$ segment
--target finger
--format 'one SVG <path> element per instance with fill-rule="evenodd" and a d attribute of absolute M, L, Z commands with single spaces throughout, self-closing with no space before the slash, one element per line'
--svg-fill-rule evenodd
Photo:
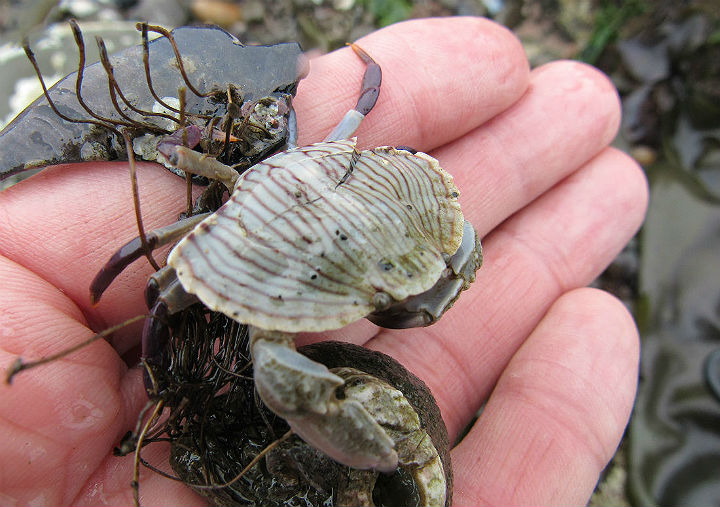
<path fill-rule="evenodd" d="M 607 149 L 575 173 L 498 227 L 485 240 L 485 263 L 478 272 L 477 280 L 440 322 L 428 328 L 408 331 L 385 331 L 369 342 L 368 346 L 391 355 L 421 377 L 429 386 L 437 399 L 452 440 L 458 435 L 484 401 L 511 357 L 557 298 L 565 292 L 585 285 L 597 276 L 629 240 L 642 222 L 647 200 L 647 190 L 645 176 L 632 159 L 619 151 Z"/>
<path fill-rule="evenodd" d="M 133 505 L 133 491 L 131 484 L 133 473 L 134 455 L 121 457 L 109 455 L 87 482 L 71 504 L 80 506 L 113 505 Z M 166 506 L 202 506 L 208 504 L 203 498 L 194 492 L 183 482 L 170 479 L 146 468 L 141 465 L 139 480 L 139 505 Z M 142 457 L 145 461 L 171 475 L 175 475 L 169 466 L 170 446 L 167 442 L 154 442 L 142 449 Z"/>
<path fill-rule="evenodd" d="M 357 132 L 359 144 L 363 147 L 407 145 L 425 151 L 445 143 L 473 129 L 513 104 L 527 88 L 529 67 L 522 47 L 512 32 L 484 18 L 457 17 L 413 20 L 393 25 L 362 38 L 357 43 L 378 62 L 384 72 L 379 101 Z M 311 61 L 309 76 L 301 82 L 295 103 L 301 128 L 300 145 L 319 141 L 325 137 L 347 110 L 353 108 L 357 99 L 364 66 L 349 47 Z"/>
<path fill-rule="evenodd" d="M 432 153 L 453 176 L 460 191 L 463 211 L 483 236 L 497 225 L 575 171 L 609 145 L 617 133 L 621 114 L 619 98 L 613 85 L 606 76 L 593 67 L 578 62 L 560 61 L 544 65 L 531 73 L 530 87 L 522 98 L 501 114 L 464 137 L 437 149 Z"/>
<path fill-rule="evenodd" d="M 93 328 L 99 330 L 146 311 L 142 299 L 142 292 L 151 269 L 144 260 L 133 264 L 110 288 L 96 309 L 89 305 L 88 286 L 95 273 L 118 247 L 137 235 L 126 164 L 89 164 L 50 169 L 4 192 L 0 197 L 0 253 L 27 267 L 62 290 L 83 310 Z M 390 144 L 401 141 L 397 136 L 381 140 L 384 135 L 399 132 L 400 126 L 411 134 L 402 139 L 423 149 L 442 142 L 454 131 L 469 130 L 515 101 L 527 87 L 527 67 L 521 47 L 508 31 L 489 22 L 475 19 L 430 20 L 431 30 L 416 22 L 399 24 L 364 38 L 362 44 L 387 67 L 383 96 L 367 122 L 367 143 Z M 314 60 L 312 74 L 296 102 L 302 131 L 307 132 L 307 139 L 324 135 L 356 98 L 363 66 L 351 51 L 345 50 Z M 184 207 L 184 183 L 156 166 L 139 163 L 138 176 L 146 228 L 151 229 L 174 221 Z M 450 75 L 445 51 L 467 45 L 474 40 L 481 46 Z M 122 352 L 136 341 L 138 326 L 116 334 L 115 343 Z M 455 82 L 472 91 L 460 93 Z M 375 132 L 370 118 L 377 116 Z M 350 88 L 341 85 L 343 79 L 352 84 Z M 447 85 L 452 93 L 440 92 Z M 357 71 L 348 75 L 350 67 Z"/>
<path fill-rule="evenodd" d="M 121 380 L 127 368 L 107 342 L 98 341 L 67 357 L 18 374 L 10 385 L 0 380 L 0 432 L 5 440 L 0 449 L 0 460 L 4 465 L 0 480 L 0 488 L 7 503 L 30 504 L 40 498 L 52 505 L 69 504 L 84 482 L 105 457 L 111 447 L 133 421 L 124 408 L 124 399 L 119 395 Z M 20 355 L 28 361 L 54 353 L 91 336 L 92 332 L 84 326 L 82 314 L 61 292 L 20 265 L 0 256 L 0 294 L 4 307 L 0 315 L 0 367 L 3 372 Z"/>
<path fill-rule="evenodd" d="M 452 454 L 455 482 L 464 485 L 456 490 L 454 501 L 459 505 L 585 505 L 603 469 L 614 453 L 627 423 L 633 403 L 637 381 L 639 346 L 638 335 L 632 318 L 620 302 L 600 291 L 589 289 L 580 289 L 566 294 L 555 303 L 505 369 L 478 421 Z"/>

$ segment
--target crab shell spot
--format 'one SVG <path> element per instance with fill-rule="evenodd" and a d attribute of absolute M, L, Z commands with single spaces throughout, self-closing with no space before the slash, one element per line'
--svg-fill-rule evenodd
<path fill-rule="evenodd" d="M 456 252 L 462 239 L 463 219 L 452 178 L 433 158 L 423 153 L 413 154 L 385 147 L 355 153 L 355 139 L 324 142 L 280 153 L 251 168 L 240 177 L 229 200 L 174 248 L 167 261 L 175 268 L 183 287 L 212 309 L 259 328 L 291 332 L 332 330 L 358 320 L 376 309 L 375 293 L 382 291 L 398 301 L 431 288 L 447 265 L 443 258 Z M 351 167 L 351 175 L 341 183 Z"/>

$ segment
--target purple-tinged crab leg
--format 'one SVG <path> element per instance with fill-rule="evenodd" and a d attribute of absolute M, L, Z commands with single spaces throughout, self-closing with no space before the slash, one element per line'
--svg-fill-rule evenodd
<path fill-rule="evenodd" d="M 150 317 L 146 319 L 143 327 L 141 343 L 141 358 L 148 363 L 155 363 L 159 361 L 165 346 L 169 340 L 169 333 L 168 320 L 169 314 L 167 306 L 161 299 L 151 309 Z M 153 383 L 151 377 L 145 373 L 144 378 L 145 389 L 150 392 L 153 388 Z"/>
<path fill-rule="evenodd" d="M 118 249 L 96 275 L 90 286 L 90 299 L 92 304 L 96 304 L 104 292 L 113 280 L 130 264 L 144 255 L 145 251 L 140 238 L 135 238 Z M 146 235 L 148 248 L 155 249 L 178 239 L 194 228 L 197 224 L 210 214 L 205 212 L 156 230 Z"/>
<path fill-rule="evenodd" d="M 148 364 L 157 365 L 161 364 L 163 352 L 170 337 L 169 324 L 168 319 L 173 315 L 191 306 L 199 301 L 196 295 L 186 292 L 183 288 L 172 267 L 166 266 L 159 271 L 152 275 L 146 287 L 146 302 L 150 311 L 150 316 L 145 321 L 142 333 L 141 346 L 141 358 Z M 151 394 L 157 387 L 146 370 L 144 377 L 144 381 L 147 392 Z"/>
<path fill-rule="evenodd" d="M 382 79 L 382 72 L 380 66 L 361 48 L 354 44 L 350 44 L 351 48 L 366 65 L 366 69 L 364 75 L 361 87 L 361 94 L 354 109 L 347 112 L 343 118 L 333 130 L 325 139 L 325 141 L 334 141 L 348 139 L 357 129 L 364 118 L 373 108 L 379 96 Z"/>

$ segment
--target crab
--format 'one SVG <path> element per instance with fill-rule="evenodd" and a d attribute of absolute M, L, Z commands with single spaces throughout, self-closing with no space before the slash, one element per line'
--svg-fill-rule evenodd
<path fill-rule="evenodd" d="M 366 52 L 353 43 L 352 48 L 366 65 L 359 101 L 322 142 L 298 148 L 294 132 L 287 150 L 258 163 L 240 176 L 233 168 L 181 145 L 171 145 L 165 155 L 176 168 L 223 182 L 231 193 L 229 200 L 214 213 L 191 217 L 147 236 L 154 247 L 180 240 L 170 252 L 166 267 L 151 277 L 146 294 L 152 317 L 145 322 L 142 343 L 144 360 L 151 364 L 160 354 L 167 335 L 167 317 L 199 301 L 210 308 L 248 326 L 256 392 L 269 409 L 286 420 L 296 434 L 337 461 L 354 468 L 391 472 L 398 467 L 397 445 L 359 399 L 337 398 L 337 388 L 346 384 L 342 377 L 296 351 L 293 339 L 297 333 L 335 330 L 364 317 L 385 328 L 408 328 L 429 325 L 437 321 L 473 281 L 483 259 L 478 233 L 462 214 L 452 177 L 429 155 L 406 148 L 381 147 L 358 151 L 353 133 L 374 106 L 381 87 L 381 68 Z M 95 301 L 116 273 L 141 254 L 142 247 L 136 239 L 117 252 L 99 274 L 90 291 Z"/>

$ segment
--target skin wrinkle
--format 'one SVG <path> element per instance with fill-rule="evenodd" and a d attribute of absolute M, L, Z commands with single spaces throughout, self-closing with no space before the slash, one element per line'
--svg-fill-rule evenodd
<path fill-rule="evenodd" d="M 57 347 L 54 342 L 50 342 L 43 336 L 41 337 L 34 333 L 27 340 L 22 342 L 16 340 L 7 342 L 2 349 L 10 357 L 17 355 L 27 358 L 39 358 L 54 353 Z M 57 339 L 57 343 L 62 343 L 63 339 L 73 336 L 75 333 L 62 328 L 63 324 L 57 323 L 55 318 L 44 322 L 42 318 L 39 318 L 32 323 L 33 330 L 44 325 L 48 333 L 52 334 L 56 329 L 63 332 L 56 335 Z M 11 332 L 19 332 L 28 330 L 22 326 L 22 317 L 18 318 L 17 314 L 9 310 L 8 315 L 13 321 L 14 326 L 10 327 Z"/>
<path fill-rule="evenodd" d="M 415 125 L 417 129 L 416 135 L 418 136 L 419 144 L 421 146 L 425 146 L 427 142 L 428 137 L 425 133 L 428 127 L 426 122 L 422 121 L 422 115 L 420 111 L 423 101 L 423 97 L 418 97 L 405 87 L 399 89 L 402 93 L 403 98 L 399 101 L 403 106 L 404 110 L 410 112 L 410 121 L 405 124 Z M 401 128 L 406 126 L 404 124 Z"/>
<path fill-rule="evenodd" d="M 529 444 L 524 446 L 520 452 L 514 455 L 507 455 L 501 454 L 495 466 L 491 468 L 484 465 L 486 458 L 483 453 L 476 453 L 468 470 L 474 475 L 479 475 L 481 478 L 478 485 L 495 478 L 496 472 L 500 470 L 512 470 L 512 473 L 502 473 L 501 477 L 505 479 L 500 490 L 505 498 L 503 505 L 519 502 L 513 499 L 521 498 L 520 493 L 528 470 L 532 476 L 533 467 L 537 461 L 530 458 L 537 454 L 532 444 L 540 437 L 536 432 Z M 516 435 L 524 430 L 518 423 L 517 418 L 513 418 L 499 432 L 493 428 L 488 428 L 495 434 L 484 436 L 493 442 L 490 447 L 494 447 L 494 441 L 503 440 L 506 435 Z M 473 492 L 472 497 L 483 499 L 473 504 L 494 505 L 501 503 L 491 497 L 497 494 L 492 487 L 486 489 L 487 496 L 483 495 L 480 488 Z M 479 430 L 479 426 L 474 429 Z"/>
<path fill-rule="evenodd" d="M 493 174 L 497 175 L 497 182 L 501 185 L 506 185 L 514 190 L 513 198 L 505 205 L 500 204 L 500 210 L 504 211 L 508 204 L 517 210 L 516 202 L 527 203 L 537 196 L 540 189 L 533 188 L 534 178 L 527 178 L 527 172 L 517 169 L 526 167 L 525 161 L 521 159 L 520 154 L 507 154 L 502 157 L 494 157 L 494 153 L 503 153 L 507 138 L 498 126 L 506 122 L 504 114 L 491 120 L 488 124 L 482 126 L 477 130 L 482 130 L 482 151 L 480 160 L 490 160 L 493 168 Z M 483 229 L 477 231 L 482 238 L 494 229 L 504 218 L 491 221 L 485 219 L 475 226 Z M 474 207 L 481 207 L 481 211 L 487 210 L 497 210 L 497 203 L 493 201 L 493 197 L 488 192 L 487 204 L 479 199 L 473 199 Z M 512 137 L 517 138 L 523 136 L 516 131 Z M 480 163 L 477 168 L 482 172 Z"/>
<path fill-rule="evenodd" d="M 495 79 L 501 85 L 512 81 L 525 83 L 521 93 L 516 89 L 507 90 L 507 98 L 503 97 L 503 103 L 507 104 L 505 108 L 498 110 L 493 114 L 486 116 L 485 121 L 475 127 L 478 128 L 490 122 L 495 118 L 516 105 L 527 91 L 531 83 L 529 65 L 526 60 L 520 63 L 508 65 L 507 54 L 502 50 L 496 51 L 488 51 L 490 58 L 490 64 L 481 76 L 480 81 L 489 73 L 489 68 L 498 69 L 506 69 L 506 72 L 502 73 L 499 79 L 495 73 Z M 509 35 L 508 39 L 512 40 L 516 44 L 520 44 L 517 39 L 510 31 L 503 35 Z M 520 72 L 525 75 L 521 78 L 510 79 L 511 76 Z M 471 114 L 471 112 L 460 110 L 460 118 Z M 487 40 L 497 42 L 498 37 L 493 38 L 486 37 Z M 472 87 L 471 90 L 479 90 L 483 87 Z M 480 110 L 485 114 L 486 108 L 481 106 Z M 516 53 L 524 56 L 524 52 L 521 50 Z M 468 134 L 473 129 L 469 129 L 462 134 Z M 482 104 L 482 96 L 476 101 Z M 494 104 L 488 104 L 491 108 Z"/>
<path fill-rule="evenodd" d="M 556 416 L 557 414 L 550 406 L 542 407 L 529 396 L 522 396 L 517 399 L 525 401 L 525 407 L 535 408 L 539 413 L 554 423 L 558 427 L 563 428 L 563 432 L 554 431 L 555 434 L 563 433 L 563 450 L 570 447 L 574 450 L 583 449 L 588 452 L 583 452 L 577 453 L 584 457 L 591 456 L 596 470 L 601 470 L 606 466 L 609 459 L 612 455 L 612 452 L 605 454 L 606 449 L 600 449 L 601 445 L 591 445 L 587 438 L 588 435 L 581 433 L 581 429 L 575 424 L 570 424 L 561 418 Z M 597 444 L 598 435 L 593 432 L 590 436 L 594 437 L 593 441 Z M 575 439 L 575 444 L 570 444 L 565 440 L 569 438 Z"/>
<path fill-rule="evenodd" d="M 38 438 L 36 439 L 46 440 L 54 444 L 62 443 L 65 439 L 60 438 L 58 443 L 58 439 L 53 438 L 54 434 L 48 435 L 38 431 L 33 428 L 29 428 L 19 425 L 1 413 L 0 414 L 0 425 L 4 426 L 5 428 L 3 432 L 4 435 L 8 434 L 8 428 L 14 429 L 20 433 L 23 433 Z"/>
<path fill-rule="evenodd" d="M 12 220 L 9 212 L 4 206 L 0 206 L 0 232 L 5 231 L 9 232 L 5 235 L 9 238 L 13 238 L 18 236 L 23 225 L 21 223 L 15 224 L 15 221 Z M 7 259 L 6 248 L 11 242 L 3 240 L 0 243 L 0 256 Z"/>
<path fill-rule="evenodd" d="M 49 327 L 47 334 L 30 341 L 27 348 L 22 349 L 19 355 L 28 360 L 36 359 L 56 353 L 93 336 L 92 332 L 82 325 L 78 328 L 68 328 L 66 322 L 66 327 L 62 334 L 53 334 L 53 329 Z M 64 364 L 68 366 L 82 366 L 87 369 L 105 372 L 110 368 L 114 368 L 117 363 L 113 359 L 114 352 L 109 344 L 104 344 L 99 340 L 84 348 L 57 360 L 57 364 Z M 110 347 L 106 350 L 98 353 L 98 348 Z M 79 339 L 74 338 L 80 333 L 86 335 Z M 48 341 L 48 336 L 52 336 L 52 341 Z"/>
<path fill-rule="evenodd" d="M 512 492 L 512 497 L 521 497 L 519 493 L 528 486 L 525 484 L 524 477 L 532 475 L 533 469 L 531 463 L 534 464 L 539 462 L 542 463 L 546 460 L 540 459 L 552 455 L 553 444 L 556 440 L 553 438 L 545 438 L 537 431 L 533 436 L 522 459 L 517 460 L 520 464 L 525 464 L 516 475 L 516 480 Z"/>
<path fill-rule="evenodd" d="M 529 287 L 536 287 L 543 272 L 546 274 L 549 285 L 546 285 L 543 279 L 543 293 L 550 295 L 545 298 L 550 304 L 557 297 L 577 284 L 564 279 L 560 270 L 553 269 L 554 259 L 547 260 L 544 256 L 539 255 L 535 243 L 539 238 L 535 236 L 529 238 L 526 230 L 516 230 L 512 227 L 500 227 L 491 233 L 488 242 L 503 244 L 503 255 L 518 255 L 524 259 L 523 266 L 528 265 L 532 267 L 528 270 L 537 277 Z M 547 308 L 542 311 L 543 315 Z M 534 322 L 533 327 L 538 323 Z"/>
<path fill-rule="evenodd" d="M 454 386 L 461 388 L 462 394 L 459 399 L 471 400 L 477 396 L 471 396 L 472 374 L 468 369 L 470 365 L 465 366 L 459 353 L 454 351 L 453 348 L 440 342 L 441 349 L 445 351 L 452 362 L 453 369 L 448 371 L 452 371 L 454 377 Z M 459 434 L 467 424 L 467 415 L 458 410 L 447 407 L 442 407 L 443 418 L 446 422 L 450 441 L 455 442 Z M 479 410 L 483 402 L 487 399 L 487 394 L 471 405 L 471 409 L 465 411 L 475 413 Z M 438 378 L 434 386 L 443 386 L 447 385 L 443 379 Z M 456 398 L 451 396 L 446 397 L 444 396 L 442 400 Z M 455 414 L 455 417 L 451 417 L 445 414 Z M 457 376 L 458 370 L 463 375 Z M 444 391 L 447 389 L 439 389 L 435 389 Z"/>
<path fill-rule="evenodd" d="M 410 106 L 411 115 L 409 120 L 404 122 L 405 130 L 414 128 L 418 137 L 418 146 L 424 146 L 426 151 L 436 148 L 439 144 L 432 132 L 439 130 L 436 125 L 437 116 L 431 116 L 425 119 L 421 111 L 427 109 L 426 105 L 427 100 L 437 101 L 437 94 L 447 95 L 455 92 L 449 88 L 453 83 L 443 85 L 441 76 L 428 73 L 425 83 L 431 82 L 434 86 L 430 87 L 437 91 L 431 95 L 418 96 L 406 87 L 397 87 L 394 91 L 401 91 L 403 99 L 393 100 L 391 106 L 396 107 L 401 105 L 405 107 Z M 418 54 L 415 45 L 410 42 L 410 37 L 406 35 L 401 39 L 404 44 L 403 51 L 396 51 L 400 54 Z M 395 72 L 400 75 L 412 75 L 413 71 L 408 62 L 412 62 L 414 58 L 410 57 L 405 60 L 403 68 L 391 68 L 387 72 Z M 458 123 L 470 125 L 477 122 L 468 111 L 460 110 L 458 116 L 460 116 Z M 492 36 L 485 36 L 489 41 L 497 38 L 494 32 Z M 459 58 L 471 51 L 455 53 Z M 510 69 L 515 67 L 504 62 L 504 66 Z M 487 51 L 492 55 L 494 51 Z M 456 62 L 461 66 L 463 62 Z M 422 57 L 417 59 L 422 62 Z M 488 49 L 484 46 L 483 50 Z"/>
<path fill-rule="evenodd" d="M 604 305 L 611 307 L 623 316 L 622 321 L 618 326 L 619 330 L 613 335 L 617 336 L 628 335 L 637 335 L 637 327 L 632 316 L 627 308 L 620 300 L 609 294 L 593 288 L 582 288 L 577 291 L 592 292 L 594 296 L 600 296 L 605 299 L 601 303 L 597 303 L 586 310 L 593 314 L 586 318 L 584 313 L 579 317 L 584 321 L 580 324 L 590 328 L 587 322 L 598 315 L 598 308 Z M 631 368 L 615 368 L 612 373 L 622 373 L 619 377 L 615 376 L 611 377 L 617 386 L 628 385 L 635 385 L 637 381 L 637 366 L 639 365 L 640 347 L 639 339 L 626 342 L 617 341 L 613 349 L 613 356 L 631 358 L 636 358 Z M 604 400 L 604 409 L 601 413 L 607 413 L 614 417 L 615 428 L 620 431 L 626 426 L 627 414 L 615 413 L 611 410 L 612 404 L 610 400 L 616 399 L 616 389 L 608 390 L 607 385 L 603 385 L 603 389 L 595 389 L 597 396 L 592 399 Z M 570 306 L 568 310 L 564 309 L 565 301 L 561 299 L 558 303 L 561 307 L 564 317 L 568 314 L 575 311 L 575 305 Z M 597 365 L 593 362 L 589 377 L 598 377 Z M 598 318 L 598 326 L 606 325 L 604 319 Z M 622 352 L 615 352 L 615 349 L 624 345 Z M 631 411 L 631 401 L 625 411 Z M 576 333 L 574 326 L 571 332 Z M 627 379 L 628 376 L 633 378 Z"/>
<path fill-rule="evenodd" d="M 475 453 L 475 464 L 471 469 L 479 469 L 470 475 L 491 473 L 489 478 L 497 478 L 494 472 L 498 468 L 502 470 L 499 477 L 506 481 L 498 492 L 493 486 L 486 488 L 486 496 L 480 491 L 472 493 L 473 498 L 481 497 L 484 504 L 497 504 L 499 500 L 492 500 L 493 496 L 500 494 L 505 498 L 504 503 L 537 504 L 553 504 L 557 502 L 557 487 L 554 494 L 549 497 L 543 495 L 541 500 L 532 488 L 533 480 L 527 485 L 527 478 L 533 476 L 538 467 L 545 467 L 549 458 L 556 458 L 552 461 L 561 461 L 567 465 L 568 460 L 584 454 L 576 450 L 585 448 L 587 442 L 567 424 L 552 416 L 554 412 L 550 406 L 546 409 L 535 402 L 537 396 L 532 396 L 528 393 L 516 393 L 512 396 L 507 396 L 508 393 L 498 391 L 498 397 L 502 396 L 503 411 L 513 410 L 514 401 L 518 401 L 522 406 L 523 418 L 515 422 L 512 427 L 506 427 L 503 432 L 506 435 L 519 432 L 530 435 L 529 443 L 521 437 L 523 458 L 518 458 L 516 453 L 511 460 L 494 464 L 492 468 L 485 466 L 485 455 L 481 452 Z M 605 456 L 593 454 L 592 461 L 596 470 L 602 470 L 612 453 Z M 507 490 L 512 490 L 511 500 L 506 499 Z M 556 425 L 548 430 L 548 419 Z M 562 439 L 552 437 L 552 435 L 563 435 Z M 552 470 L 559 467 L 547 466 Z M 498 407 L 488 407 L 489 411 Z M 541 438 L 545 434 L 549 439 Z M 557 427 L 564 428 L 560 432 Z M 568 453 L 572 449 L 572 456 Z M 511 481 L 513 486 L 509 487 Z"/>
<path fill-rule="evenodd" d="M 621 197 L 619 194 L 626 189 L 621 189 L 619 193 L 606 198 L 595 198 L 590 200 L 580 201 L 583 207 L 577 211 L 582 212 L 587 218 L 582 230 L 577 235 L 574 231 L 569 235 L 576 238 L 568 248 L 560 249 L 554 244 L 543 243 L 544 248 L 540 250 L 549 261 L 551 255 L 559 258 L 553 263 L 547 265 L 556 267 L 555 274 L 558 279 L 585 279 L 582 275 L 582 271 L 591 271 L 597 275 L 603 268 L 602 264 L 592 267 L 571 262 L 578 255 L 584 258 L 590 258 L 592 253 L 585 250 L 590 246 L 604 250 L 601 258 L 614 258 L 619 252 L 622 245 L 613 245 L 609 242 L 595 242 L 596 231 L 601 230 L 605 220 L 597 220 L 602 217 L 612 215 L 618 217 L 631 216 L 637 204 Z M 602 169 L 602 159 L 613 159 L 617 153 L 613 148 L 608 148 L 589 161 L 584 167 L 584 174 L 574 173 L 556 185 L 555 190 L 570 195 L 589 195 L 582 190 L 588 181 L 600 179 L 597 175 Z M 549 199 L 542 199 L 537 202 L 542 206 L 547 206 Z M 555 214 L 555 210 L 551 209 L 552 218 Z M 584 282 L 589 283 L 590 279 Z"/>
<path fill-rule="evenodd" d="M 436 127 L 437 116 L 429 114 L 427 118 L 420 111 L 429 109 L 424 104 L 429 100 L 436 102 L 442 102 L 437 96 L 426 94 L 422 96 L 412 93 L 410 89 L 405 87 L 394 87 L 393 92 L 401 91 L 403 99 L 393 101 L 393 107 L 395 104 L 404 106 L 406 111 L 409 104 L 411 113 L 409 121 L 405 121 L 406 128 L 415 128 L 419 146 L 425 146 L 424 150 L 430 150 L 438 146 L 438 141 L 429 132 L 440 130 Z M 392 68 L 387 72 L 395 72 L 400 75 L 413 75 L 413 68 L 408 68 L 413 60 L 423 61 L 422 54 L 420 58 L 415 59 L 411 57 L 406 59 L 403 68 Z M 403 50 L 397 52 L 401 54 L 417 54 L 417 50 L 410 38 L 409 33 L 400 39 L 404 43 Z M 425 83 L 442 84 L 442 76 L 437 76 L 430 72 L 426 73 Z M 495 39 L 496 35 L 494 31 L 493 36 L 487 36 L 488 39 Z M 467 118 L 465 122 L 461 120 L 460 124 L 468 124 Z M 439 86 L 430 86 L 434 91 Z M 452 93 L 446 88 L 443 93 Z M 462 53 L 456 55 L 460 57 Z"/>
<path fill-rule="evenodd" d="M 617 153 L 613 151 L 605 151 L 584 166 L 583 172 L 576 172 L 556 185 L 551 192 L 546 194 L 533 204 L 536 212 L 530 222 L 520 216 L 517 221 L 511 221 L 491 234 L 492 238 L 501 233 L 519 246 L 523 246 L 542 263 L 557 288 L 553 293 L 557 294 L 567 291 L 571 286 L 564 280 L 580 280 L 583 285 L 591 280 L 587 275 L 583 275 L 581 271 L 592 271 L 593 278 L 600 266 L 596 268 L 571 262 L 574 257 L 582 253 L 577 251 L 589 244 L 596 245 L 597 241 L 592 241 L 596 225 L 588 225 L 583 227 L 582 235 L 592 235 L 589 241 L 583 241 L 583 237 L 578 237 L 563 250 L 559 250 L 556 243 L 544 241 L 543 237 L 537 235 L 527 238 L 527 228 L 538 222 L 538 214 L 541 210 L 552 219 L 555 215 L 555 208 L 566 201 L 569 196 L 581 194 L 590 181 L 597 179 L 596 173 L 601 170 L 596 161 L 601 157 L 612 157 Z M 608 215 L 597 212 L 599 206 L 606 209 L 612 209 L 612 214 L 618 217 L 627 216 L 638 204 L 617 196 L 613 199 L 596 201 L 592 200 L 593 218 Z M 615 256 L 618 245 L 612 251 L 602 257 Z M 619 204 L 627 213 L 621 214 L 615 210 Z M 573 272 L 573 265 L 578 269 Z M 533 243 L 526 243 L 529 239 Z"/>
<path fill-rule="evenodd" d="M 48 377 L 40 382 L 18 382 L 19 387 L 7 396 L 8 401 L 15 402 L 19 399 L 24 399 L 24 390 L 41 393 L 44 402 L 49 404 L 46 408 L 52 408 L 53 414 L 59 417 L 58 424 L 67 426 L 67 419 L 72 416 L 73 404 L 67 408 L 63 408 L 56 404 L 59 400 L 74 396 L 74 392 L 67 392 L 56 386 L 68 385 L 79 377 L 95 379 L 90 383 L 86 382 L 79 385 L 79 391 L 82 397 L 95 408 L 101 411 L 102 420 L 114 421 L 119 412 L 114 407 L 118 396 L 114 393 L 119 383 L 117 379 L 119 375 L 110 375 L 113 380 L 107 381 L 107 374 L 110 367 L 104 364 L 90 363 L 85 362 L 79 357 L 73 361 L 58 360 L 54 368 L 49 366 Z M 21 414 L 15 419 L 38 423 L 38 428 L 44 429 L 51 436 L 57 430 L 57 426 L 39 418 L 35 411 L 39 407 L 31 407 L 31 412 Z M 68 435 L 78 430 L 70 428 Z M 81 367 L 82 374 L 77 373 L 81 369 L 77 367 Z M 15 387 L 7 387 L 8 390 Z M 103 395 L 101 400 L 99 394 Z"/>
<path fill-rule="evenodd" d="M 566 268 L 565 260 L 561 262 L 556 262 L 558 256 L 545 254 L 543 248 L 538 248 L 538 242 L 541 238 L 536 236 L 528 238 L 525 230 L 516 231 L 511 227 L 506 227 L 494 234 L 499 234 L 511 242 L 513 250 L 521 250 L 537 269 L 533 273 L 543 272 L 547 274 L 552 286 L 549 287 L 543 286 L 549 294 L 556 296 L 561 294 L 573 287 L 570 280 L 580 279 L 571 272 L 569 276 Z M 544 246 L 549 246 L 548 250 L 553 254 L 552 247 L 555 245 L 546 245 Z M 552 300 L 552 297 L 546 299 Z"/>
<path fill-rule="evenodd" d="M 51 323 L 68 316 L 84 326 L 82 311 L 61 291 L 57 287 L 53 286 L 25 267 L 5 257 L 0 256 L 0 280 L 10 275 L 13 270 L 15 270 L 14 276 L 10 276 L 10 283 L 6 282 L 4 289 L 6 296 L 18 297 L 20 293 L 20 307 L 31 305 L 31 310 L 33 314 L 38 312 L 37 298 L 44 297 L 43 309 L 56 311 L 58 315 L 49 315 L 53 312 L 45 312 Z M 40 322 L 34 321 L 32 326 L 37 327 Z M 34 294 L 30 300 L 28 294 Z M 8 341 L 9 345 L 16 342 Z"/>
<path fill-rule="evenodd" d="M 483 319 L 475 328 L 475 344 L 480 347 L 472 347 L 473 359 L 463 371 L 469 382 L 467 387 L 463 388 L 463 396 L 459 397 L 454 396 L 449 398 L 463 400 L 461 404 L 453 407 L 454 421 L 448 422 L 448 430 L 456 435 L 466 427 L 467 423 L 487 400 L 496 382 L 492 381 L 479 388 L 476 383 L 472 384 L 473 376 L 467 368 L 480 369 L 484 371 L 498 371 L 497 375 L 491 373 L 491 378 L 497 379 L 499 373 L 505 365 L 497 363 L 494 359 L 495 351 L 493 346 L 502 341 L 497 336 L 497 331 L 489 324 L 496 319 L 492 317 L 487 320 Z M 446 340 L 440 341 L 455 362 L 462 363 L 461 359 L 467 359 L 466 351 L 452 351 L 453 342 Z M 465 320 L 460 317 L 457 313 L 457 320 Z M 444 383 L 444 379 L 440 378 L 439 382 Z"/>
<path fill-rule="evenodd" d="M 482 78 L 489 74 L 489 68 L 506 70 L 494 78 L 498 85 L 516 82 L 525 83 L 521 91 L 513 89 L 508 90 L 508 99 L 512 99 L 512 103 L 505 99 L 508 104 L 503 110 L 515 103 L 525 93 L 530 81 L 530 65 L 526 58 L 522 44 L 512 31 L 504 27 L 499 27 L 500 29 L 494 37 L 490 37 L 483 33 L 479 25 L 478 30 L 478 36 L 471 39 L 477 41 L 478 37 L 482 37 L 483 41 L 477 45 L 487 49 L 494 43 L 492 50 L 487 51 L 489 58 L 487 67 L 483 67 L 480 72 Z M 481 87 L 471 87 L 469 88 L 480 95 L 478 102 L 482 104 L 482 96 Z M 511 52 L 507 50 L 507 45 L 512 45 L 516 50 Z M 509 61 L 509 56 L 517 56 L 517 61 Z M 502 112 L 498 111 L 493 117 Z M 468 65 L 473 63 L 469 60 Z M 485 109 L 481 105 L 481 110 Z"/>

